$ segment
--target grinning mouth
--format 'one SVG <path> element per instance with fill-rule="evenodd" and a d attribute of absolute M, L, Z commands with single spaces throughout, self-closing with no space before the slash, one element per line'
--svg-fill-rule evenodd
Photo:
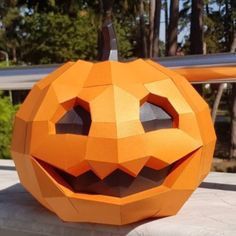
<path fill-rule="evenodd" d="M 99 194 L 110 196 L 119 197 L 125 197 L 129 195 L 137 193 L 148 189 L 156 187 L 162 184 L 172 168 L 173 167 L 169 166 L 158 171 L 148 167 L 143 167 L 143 168 L 136 177 L 131 176 L 123 171 L 118 169 L 113 172 L 105 178 L 101 179 L 94 174 L 91 170 L 77 177 L 75 177 L 61 170 L 55 169 L 58 174 L 69 184 L 76 193 Z"/>
<path fill-rule="evenodd" d="M 109 175 L 103 179 L 101 179 L 91 170 L 88 171 L 81 175 L 77 177 L 69 174 L 64 171 L 53 166 L 38 159 L 36 159 L 39 164 L 49 173 L 53 173 L 54 178 L 60 182 L 60 183 L 64 183 L 71 188 L 74 193 L 97 194 L 116 197 L 124 197 L 147 190 L 162 185 L 165 180 L 171 171 L 186 158 L 182 158 L 174 163 L 160 170 L 156 170 L 149 167 L 144 166 L 137 176 L 134 177 L 121 170 L 117 169 Z"/>

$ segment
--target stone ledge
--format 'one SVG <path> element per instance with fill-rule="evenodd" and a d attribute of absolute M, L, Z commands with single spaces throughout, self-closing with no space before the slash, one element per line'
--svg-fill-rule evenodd
<path fill-rule="evenodd" d="M 170 236 L 168 235 L 182 236 L 189 235 L 193 236 L 206 235 L 212 235 L 216 236 L 221 235 L 236 235 L 236 174 L 232 174 L 211 172 L 200 187 L 194 193 L 177 215 L 157 220 L 148 220 L 133 224 L 119 227 L 115 226 L 102 225 L 85 223 L 64 223 L 52 213 L 44 208 L 22 188 L 20 184 L 12 162 L 0 160 L 0 236 L 50 236 L 54 235 L 61 236 L 94 235 L 98 236 L 103 235 L 117 236 L 126 235 L 130 236 L 147 235 L 152 236 L 161 235 Z"/>

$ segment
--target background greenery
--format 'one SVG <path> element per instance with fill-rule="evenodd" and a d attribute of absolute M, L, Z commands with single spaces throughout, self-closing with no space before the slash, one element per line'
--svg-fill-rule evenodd
<path fill-rule="evenodd" d="M 17 112 L 18 106 L 19 105 L 12 105 L 9 96 L 3 96 L 3 92 L 0 91 L 0 138 L 0 159 L 8 159 L 10 156 L 9 149 L 10 151 L 10 145 L 12 132 L 13 120 L 16 110 Z"/>
<path fill-rule="evenodd" d="M 35 64 L 62 63 L 68 60 L 75 60 L 79 59 L 97 60 L 97 35 L 99 27 L 101 24 L 101 13 L 99 1 L 83 0 L 70 0 L 66 1 L 56 0 L 0 0 L 0 50 L 4 50 L 9 54 L 11 61 L 16 64 Z M 166 45 L 161 41 L 158 45 L 158 50 L 156 54 L 161 56 L 170 55 L 168 48 L 168 39 L 173 28 L 170 27 L 173 22 L 178 29 L 178 35 L 182 35 L 178 42 L 185 54 L 191 53 L 191 41 L 196 41 L 195 44 L 200 44 L 199 39 L 200 35 L 191 37 L 190 32 L 190 25 L 197 21 L 202 22 L 201 26 L 204 32 L 204 41 L 207 45 L 206 49 L 206 53 L 229 52 L 235 33 L 235 29 L 236 1 L 230 0 L 161 0 L 160 3 L 160 12 L 165 15 L 165 23 L 162 16 L 160 20 L 166 27 Z M 149 47 L 151 43 L 150 38 L 152 34 L 156 35 L 156 29 L 161 22 L 152 22 L 150 16 L 153 1 L 149 0 L 140 0 L 136 1 L 126 0 L 121 1 L 117 0 L 113 0 L 113 13 L 115 20 L 115 27 L 119 44 L 119 50 L 121 58 L 140 57 L 146 57 L 150 56 Z M 194 11 L 192 2 L 198 2 L 198 11 L 203 8 L 203 15 L 201 19 L 193 19 L 192 16 Z M 174 13 L 170 10 L 174 3 L 178 3 L 178 7 L 175 10 L 176 18 L 173 18 Z"/>

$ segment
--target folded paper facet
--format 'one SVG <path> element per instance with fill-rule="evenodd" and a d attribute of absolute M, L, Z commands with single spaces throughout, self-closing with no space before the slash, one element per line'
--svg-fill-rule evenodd
<path fill-rule="evenodd" d="M 137 60 L 132 62 L 126 63 L 108 61 L 94 64 L 89 62 L 81 61 L 66 64 L 61 67 L 35 85 L 16 115 L 12 145 L 12 154 L 22 184 L 38 201 L 65 221 L 99 223 L 121 225 L 152 217 L 162 217 L 176 214 L 180 208 L 209 172 L 216 139 L 208 107 L 204 101 L 184 78 L 178 74 L 150 61 Z"/>

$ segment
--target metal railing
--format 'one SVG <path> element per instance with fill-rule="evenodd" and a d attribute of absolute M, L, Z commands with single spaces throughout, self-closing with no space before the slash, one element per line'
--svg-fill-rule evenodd
<path fill-rule="evenodd" d="M 31 89 L 34 84 L 39 80 L 43 78 L 60 66 L 60 64 L 53 65 L 39 66 L 34 66 L 12 67 L 8 68 L 0 69 L 0 90 L 26 90 Z M 200 55 L 187 56 L 171 57 L 161 58 L 157 58 L 151 59 L 154 61 L 162 65 L 171 69 L 197 68 L 218 67 L 236 67 L 236 53 L 228 53 L 224 54 Z M 204 80 L 190 83 L 236 83 L 236 74 L 234 78 L 227 78 L 227 76 L 218 80 Z"/>

